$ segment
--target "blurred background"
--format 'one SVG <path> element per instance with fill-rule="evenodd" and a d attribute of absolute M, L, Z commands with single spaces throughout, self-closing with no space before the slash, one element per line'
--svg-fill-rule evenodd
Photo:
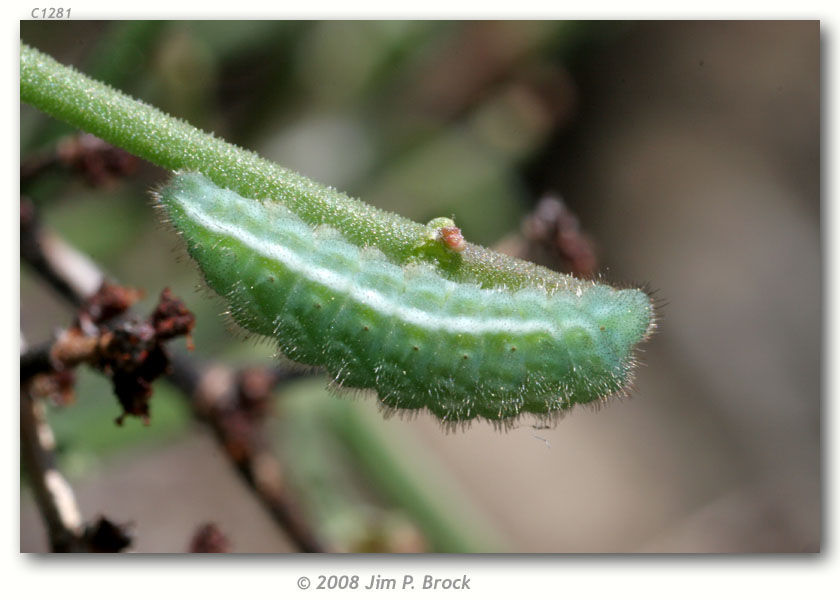
<path fill-rule="evenodd" d="M 265 427 L 311 523 L 334 550 L 394 552 L 817 552 L 821 543 L 820 426 L 821 357 L 820 162 L 820 31 L 818 22 L 32 22 L 21 22 L 21 40 L 116 87 L 290 168 L 377 205 L 420 221 L 452 213 L 470 241 L 493 246 L 509 238 L 542 197 L 561 196 L 595 244 L 601 273 L 610 281 L 647 283 L 664 302 L 659 331 L 645 346 L 634 394 L 597 412 L 578 408 L 552 429 L 533 429 L 526 420 L 504 433 L 485 423 L 448 434 L 429 416 L 384 419 L 368 394 L 335 395 L 318 376 L 279 388 Z M 214 522 L 236 552 L 284 552 L 294 548 L 238 478 L 207 429 L 194 421 L 180 393 L 164 381 L 156 382 L 149 427 L 131 419 L 117 428 L 119 409 L 106 379 L 82 367 L 73 405 L 49 407 L 62 469 L 73 485 L 86 520 L 102 514 L 133 527 L 135 552 L 184 552 L 200 524 Z M 272 364 L 273 349 L 227 330 L 221 303 L 197 288 L 198 276 L 170 232 L 157 224 L 147 193 L 168 175 L 145 163 L 131 178 L 96 188 L 64 171 L 50 173 L 23 189 L 47 224 L 121 282 L 147 291 L 139 311 L 147 312 L 167 285 L 197 314 L 194 358 L 237 366 Z M 72 321 L 73 312 L 22 263 L 21 268 L 21 330 L 28 344 L 41 344 Z M 21 105 L 21 158 L 44 152 L 73 130 Z M 21 473 L 21 551 L 46 551 L 45 530 Z"/>

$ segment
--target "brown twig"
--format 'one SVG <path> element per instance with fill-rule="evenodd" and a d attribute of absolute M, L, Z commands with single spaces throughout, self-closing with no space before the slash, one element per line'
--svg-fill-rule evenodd
<path fill-rule="evenodd" d="M 289 490 L 280 462 L 276 459 L 264 434 L 263 421 L 267 410 L 270 393 L 279 382 L 303 376 L 300 370 L 269 369 L 255 368 L 236 371 L 222 364 L 200 369 L 184 357 L 174 357 L 170 380 L 190 398 L 194 415 L 212 429 L 219 444 L 244 481 L 254 490 L 261 503 L 304 552 L 324 552 L 324 548 L 306 519 L 305 515 Z"/>
<path fill-rule="evenodd" d="M 58 165 L 58 154 L 54 151 L 42 152 L 30 155 L 26 159 L 21 161 L 20 170 L 20 179 L 22 187 L 27 182 L 32 180 L 40 176 L 50 169 Z"/>
<path fill-rule="evenodd" d="M 71 486 L 57 468 L 54 453 L 54 436 L 45 418 L 43 404 L 32 396 L 25 384 L 21 389 L 20 423 L 21 441 L 21 460 L 34 493 L 36 503 L 45 521 L 51 552 L 119 552 L 130 545 L 132 539 L 123 528 L 102 517 L 86 526 L 83 521 Z"/>
<path fill-rule="evenodd" d="M 30 481 L 39 510 L 45 521 L 51 550 L 55 552 L 77 551 L 83 532 L 83 522 L 72 488 L 56 467 L 53 450 L 55 445 L 52 432 L 44 417 L 43 405 L 31 397 L 27 389 L 22 388 L 20 412 L 21 459 Z"/>
<path fill-rule="evenodd" d="M 134 318 L 117 320 L 140 296 L 138 291 L 104 282 L 101 288 L 80 307 L 74 325 L 60 333 L 51 344 L 25 353 L 21 357 L 21 381 L 25 382 L 39 374 L 59 379 L 79 364 L 85 363 L 102 372 L 112 380 L 114 391 L 123 409 L 123 414 L 116 420 L 120 425 L 125 415 L 134 415 L 148 421 L 152 382 L 169 368 L 169 355 L 164 346 L 165 341 L 180 335 L 189 336 L 194 324 L 194 317 L 178 299 L 165 288 L 153 313 L 145 321 Z"/>
<path fill-rule="evenodd" d="M 56 149 L 29 156 L 21 162 L 20 177 L 22 185 L 42 175 L 49 170 L 62 167 L 81 175 L 92 186 L 107 185 L 135 172 L 141 160 L 124 150 L 113 146 L 90 134 L 83 133 L 66 137 L 59 142 Z"/>
<path fill-rule="evenodd" d="M 104 517 L 99 517 L 97 520 L 87 525 L 83 537 L 87 552 L 104 553 L 120 552 L 129 546 L 132 542 L 131 536 L 128 532 L 129 526 L 117 524 Z"/>
<path fill-rule="evenodd" d="M 222 366 L 199 368 L 192 360 L 176 355 L 171 358 L 168 376 L 190 401 L 194 414 L 211 428 L 224 451 L 243 479 L 277 522 L 303 552 L 324 552 L 325 548 L 304 516 L 285 483 L 282 466 L 272 454 L 262 431 L 261 422 L 271 389 L 281 382 L 300 376 L 301 372 L 278 369 L 250 369 L 237 372 Z M 54 235 L 37 225 L 37 219 L 22 208 L 21 215 L 22 258 L 72 305 L 82 307 L 89 296 L 92 282 L 102 282 L 104 277 L 96 266 Z M 44 366 L 43 354 L 38 360 L 33 357 L 32 364 Z M 24 252 L 24 238 L 28 243 Z"/>
<path fill-rule="evenodd" d="M 34 205 L 28 199 L 22 199 L 20 206 L 20 246 L 21 258 L 26 262 L 66 301 L 75 306 L 80 306 L 100 288 L 104 280 L 103 274 L 91 260 L 48 231 L 41 227 Z"/>
<path fill-rule="evenodd" d="M 581 229 L 578 218 L 559 197 L 548 195 L 541 200 L 530 214 L 523 219 L 520 232 L 502 241 L 496 248 L 501 251 L 581 277 L 588 278 L 594 277 L 598 269 L 597 258 L 593 241 Z"/>
<path fill-rule="evenodd" d="M 199 526 L 191 539 L 188 552 L 193 553 L 226 553 L 230 552 L 231 544 L 229 540 L 219 528 L 216 524 L 211 522 Z"/>

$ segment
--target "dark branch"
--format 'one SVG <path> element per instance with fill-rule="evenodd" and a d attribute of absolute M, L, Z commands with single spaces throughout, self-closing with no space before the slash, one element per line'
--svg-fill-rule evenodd
<path fill-rule="evenodd" d="M 283 476 L 282 466 L 272 453 L 263 433 L 261 423 L 270 393 L 277 384 L 302 376 L 300 372 L 281 369 L 247 369 L 238 372 L 223 366 L 200 367 L 185 357 L 176 355 L 170 358 L 169 378 L 189 400 L 195 416 L 209 426 L 234 467 L 275 520 L 303 552 L 324 552 L 325 548 L 293 498 Z M 104 278 L 100 270 L 89 260 L 59 238 L 38 226 L 33 210 L 21 208 L 22 258 L 67 301 L 77 307 L 83 307 L 89 297 L 99 289 Z M 34 371 L 44 368 L 46 359 L 42 349 L 41 355 L 27 356 L 27 369 Z M 23 242 L 25 235 L 28 239 L 25 252 Z M 161 325 L 172 321 L 160 320 Z"/>
<path fill-rule="evenodd" d="M 31 485 L 37 505 L 46 525 L 51 551 L 56 552 L 80 551 L 80 542 L 83 532 L 82 518 L 71 487 L 56 467 L 54 452 L 54 441 L 51 429 L 44 418 L 42 406 L 32 398 L 27 390 L 22 387 L 20 413 L 21 459 Z"/>
<path fill-rule="evenodd" d="M 188 551 L 191 553 L 226 553 L 230 552 L 231 544 L 229 540 L 215 523 L 205 523 L 198 528 L 191 539 Z"/>
<path fill-rule="evenodd" d="M 548 195 L 541 200 L 530 214 L 523 219 L 520 233 L 504 240 L 496 249 L 512 255 L 581 277 L 588 278 L 594 277 L 598 268 L 597 256 L 593 242 L 581 229 L 579 219 L 559 197 Z"/>
<path fill-rule="evenodd" d="M 82 133 L 77 135 L 69 136 L 61 140 L 55 149 L 31 155 L 21 162 L 20 177 L 22 188 L 29 182 L 54 169 L 63 169 L 79 174 L 92 186 L 107 185 L 135 172 L 141 160 L 120 148 L 113 146 L 90 134 Z"/>
<path fill-rule="evenodd" d="M 69 372 L 80 363 L 85 363 L 106 375 L 112 382 L 115 393 L 123 409 L 123 415 L 117 419 L 119 424 L 127 414 L 149 419 L 149 402 L 152 392 L 151 383 L 169 369 L 169 355 L 164 344 L 171 338 L 181 335 L 189 336 L 194 324 L 194 317 L 181 302 L 165 288 L 161 294 L 159 302 L 152 314 L 144 320 L 135 318 L 119 319 L 141 295 L 135 290 L 106 283 L 79 308 L 74 325 L 61 332 L 50 345 L 25 353 L 21 358 L 21 381 L 25 382 L 35 375 L 44 374 L 53 377 Z"/>
<path fill-rule="evenodd" d="M 287 485 L 280 462 L 276 459 L 264 434 L 263 422 L 268 406 L 269 396 L 278 383 L 304 376 L 301 371 L 256 368 L 236 371 L 220 364 L 201 369 L 183 357 L 172 357 L 173 368 L 169 378 L 190 399 L 194 415 L 211 428 L 219 444 L 244 481 L 254 490 L 262 504 L 304 552 L 321 552 L 325 551 Z"/>
<path fill-rule="evenodd" d="M 54 436 L 44 416 L 44 406 L 34 398 L 24 385 L 21 389 L 20 423 L 21 441 L 21 458 L 24 469 L 34 493 L 36 503 L 46 525 L 51 552 L 118 552 L 131 545 L 131 538 L 123 528 L 102 517 L 90 524 L 84 524 L 71 486 L 57 468 L 54 452 Z"/>
<path fill-rule="evenodd" d="M 66 301 L 75 306 L 79 306 L 99 289 L 104 279 L 102 274 L 90 260 L 55 236 L 44 230 L 40 225 L 34 205 L 28 199 L 22 199 L 20 207 L 20 244 L 21 258 L 31 267 Z"/>

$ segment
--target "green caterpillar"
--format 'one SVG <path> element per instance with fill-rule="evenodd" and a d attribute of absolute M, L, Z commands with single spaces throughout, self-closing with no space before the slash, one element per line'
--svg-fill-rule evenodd
<path fill-rule="evenodd" d="M 548 418 L 577 404 L 588 404 L 625 391 L 632 377 L 634 347 L 652 332 L 654 313 L 650 297 L 639 289 L 615 289 L 603 284 L 551 273 L 519 260 L 512 271 L 524 274 L 495 285 L 484 284 L 457 269 L 462 254 L 477 253 L 487 258 L 486 265 L 511 264 L 512 259 L 464 242 L 451 220 L 435 220 L 418 236 L 415 257 L 399 264 L 375 248 L 358 246 L 331 226 L 307 222 L 279 202 L 249 199 L 217 186 L 201 174 L 177 174 L 157 198 L 211 287 L 228 301 L 236 322 L 248 329 L 276 340 L 281 352 L 296 362 L 321 366 L 342 386 L 375 389 L 382 403 L 395 409 L 427 409 L 447 424 L 479 418 L 506 422 L 526 412 Z"/>

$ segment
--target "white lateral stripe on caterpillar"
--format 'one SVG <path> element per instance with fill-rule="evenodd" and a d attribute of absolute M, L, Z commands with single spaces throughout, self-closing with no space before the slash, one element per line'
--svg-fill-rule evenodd
<path fill-rule="evenodd" d="M 556 337 L 560 333 L 553 322 L 542 320 L 518 320 L 502 318 L 480 318 L 468 316 L 450 316 L 431 313 L 412 307 L 401 306 L 374 289 L 362 287 L 350 278 L 339 273 L 314 265 L 290 249 L 279 244 L 275 241 L 261 238 L 232 223 L 221 221 L 195 208 L 193 204 L 179 203 L 182 210 L 205 228 L 218 234 L 230 236 L 265 258 L 277 260 L 287 268 L 340 294 L 347 294 L 356 301 L 381 314 L 391 316 L 414 325 L 451 332 L 477 334 L 507 332 L 525 334 L 543 332 Z"/>

